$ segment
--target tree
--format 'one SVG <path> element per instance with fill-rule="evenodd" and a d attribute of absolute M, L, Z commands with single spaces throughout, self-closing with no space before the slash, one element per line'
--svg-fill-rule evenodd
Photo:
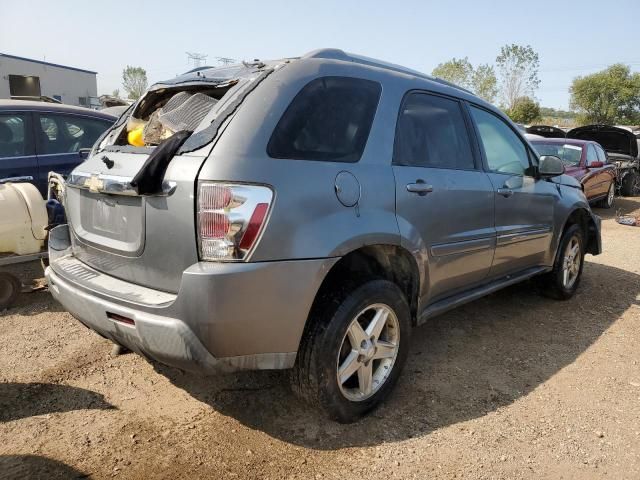
<path fill-rule="evenodd" d="M 514 122 L 525 124 L 529 124 L 535 120 L 540 119 L 540 108 L 539 104 L 529 97 L 524 96 L 517 99 L 513 108 L 507 110 L 506 113 Z"/>
<path fill-rule="evenodd" d="M 120 97 L 120 90 L 118 89 L 114 89 L 112 93 L 112 96 L 118 98 Z"/>
<path fill-rule="evenodd" d="M 473 68 L 467 57 L 460 59 L 454 58 L 444 63 L 439 64 L 432 72 L 432 75 L 467 89 L 471 88 L 471 81 L 473 73 Z"/>
<path fill-rule="evenodd" d="M 447 62 L 439 64 L 432 72 L 433 76 L 443 79 L 461 87 L 472 91 L 479 96 L 489 102 L 494 102 L 497 92 L 497 81 L 493 67 L 489 65 L 481 65 L 475 70 L 467 57 L 460 59 L 454 58 Z"/>
<path fill-rule="evenodd" d="M 146 90 L 148 85 L 147 80 L 146 70 L 140 67 L 128 66 L 123 71 L 123 87 L 128 96 L 129 99 L 136 100 L 141 97 Z"/>
<path fill-rule="evenodd" d="M 471 90 L 477 95 L 490 103 L 494 103 L 498 92 L 496 75 L 493 66 L 486 64 L 482 64 L 475 69 L 472 76 L 472 85 Z"/>
<path fill-rule="evenodd" d="M 640 122 L 640 73 L 631 73 L 628 66 L 621 64 L 615 64 L 602 71 L 575 79 L 570 88 L 570 106 L 580 114 L 578 118 L 581 123 L 623 124 L 631 124 Z"/>
<path fill-rule="evenodd" d="M 503 46 L 496 60 L 500 86 L 499 87 L 501 99 L 503 106 L 506 110 L 510 110 L 514 108 L 519 99 L 526 96 L 533 97 L 540 83 L 538 76 L 539 64 L 539 59 L 538 54 L 534 51 L 530 45 L 524 46 L 513 44 Z"/>

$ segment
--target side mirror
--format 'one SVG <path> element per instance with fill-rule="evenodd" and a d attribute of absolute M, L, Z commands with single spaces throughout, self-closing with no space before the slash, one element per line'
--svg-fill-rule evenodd
<path fill-rule="evenodd" d="M 558 176 L 564 174 L 564 165 L 559 157 L 550 155 L 545 155 L 540 157 L 538 172 L 541 177 L 553 177 Z"/>
<path fill-rule="evenodd" d="M 604 165 L 604 163 L 600 161 L 593 161 L 587 164 L 588 169 L 589 168 L 602 168 Z"/>
<path fill-rule="evenodd" d="M 79 156 L 84 160 L 86 160 L 88 158 L 91 151 L 91 148 L 82 148 L 78 150 Z"/>

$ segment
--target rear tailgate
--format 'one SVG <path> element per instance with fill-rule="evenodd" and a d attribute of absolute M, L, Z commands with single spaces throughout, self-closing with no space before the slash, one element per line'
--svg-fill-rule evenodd
<path fill-rule="evenodd" d="M 94 150 L 93 155 L 84 163 L 74 170 L 67 181 L 66 208 L 72 236 L 73 253 L 79 259 L 95 269 L 120 279 L 167 292 L 178 293 L 183 270 L 198 261 L 198 252 L 195 219 L 195 190 L 199 170 L 211 150 L 214 138 L 224 129 L 243 100 L 273 69 L 261 63 L 256 66 L 249 64 L 214 70 L 206 76 L 201 73 L 154 86 L 133 108 L 131 115 L 146 121 L 157 110 L 171 101 L 172 96 L 181 92 L 203 92 L 218 99 L 216 105 L 210 109 L 194 132 L 171 159 L 163 176 L 162 190 L 149 195 L 139 195 L 130 184 L 140 171 L 154 148 L 127 145 L 127 123 L 124 115 Z"/>
<path fill-rule="evenodd" d="M 143 196 L 99 193 L 91 190 L 91 186 L 110 181 L 119 182 L 125 186 L 145 161 L 148 156 L 130 153 L 107 153 L 109 159 L 131 171 L 128 175 L 120 169 L 117 176 L 109 172 L 97 156 L 81 166 L 86 172 L 79 169 L 74 173 L 74 181 L 81 183 L 80 178 L 85 177 L 86 188 L 71 185 L 67 188 L 66 205 L 69 224 L 73 233 L 73 253 L 82 261 L 96 269 L 118 278 L 168 292 L 177 292 L 183 270 L 198 261 L 194 219 L 194 180 L 205 157 L 189 154 L 176 156 L 170 164 L 165 175 L 165 182 L 172 186 L 168 194 L 160 196 Z"/>

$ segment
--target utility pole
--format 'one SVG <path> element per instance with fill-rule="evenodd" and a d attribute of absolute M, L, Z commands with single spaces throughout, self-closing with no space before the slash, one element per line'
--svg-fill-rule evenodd
<path fill-rule="evenodd" d="M 227 65 L 231 64 L 236 63 L 236 60 L 232 58 L 226 57 L 215 57 L 217 61 L 223 65 Z"/>
<path fill-rule="evenodd" d="M 186 52 L 187 56 L 188 64 L 191 63 L 195 69 L 196 68 L 202 66 L 208 55 L 192 52 Z"/>

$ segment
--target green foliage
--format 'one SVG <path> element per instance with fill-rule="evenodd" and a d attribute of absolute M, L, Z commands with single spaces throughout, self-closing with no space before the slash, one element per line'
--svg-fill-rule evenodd
<path fill-rule="evenodd" d="M 525 124 L 529 124 L 534 121 L 540 118 L 541 114 L 539 104 L 529 97 L 524 96 L 517 99 L 513 108 L 507 110 L 506 113 L 514 122 Z"/>
<path fill-rule="evenodd" d="M 498 84 L 494 68 L 493 66 L 486 64 L 480 64 L 474 71 L 472 77 L 472 85 L 471 89 L 477 95 L 490 103 L 494 103 L 498 92 Z"/>
<path fill-rule="evenodd" d="M 112 93 L 112 96 L 118 98 L 120 97 L 120 90 L 118 89 L 114 89 Z"/>
<path fill-rule="evenodd" d="M 475 94 L 489 102 L 494 102 L 497 94 L 497 81 L 493 67 L 489 65 L 479 65 L 475 70 L 467 57 L 460 59 L 454 58 L 447 62 L 439 64 L 432 72 L 432 75 L 474 92 Z"/>
<path fill-rule="evenodd" d="M 467 57 L 462 59 L 458 59 L 454 58 L 447 62 L 439 64 L 432 72 L 432 75 L 455 84 L 461 87 L 469 89 L 471 86 L 471 78 L 473 74 L 473 68 Z"/>
<path fill-rule="evenodd" d="M 540 107 L 540 114 L 542 117 L 559 118 L 563 119 L 572 120 L 576 118 L 576 113 L 572 111 L 568 111 L 560 110 L 549 107 Z"/>
<path fill-rule="evenodd" d="M 128 96 L 129 99 L 136 100 L 141 97 L 146 90 L 148 86 L 146 70 L 140 67 L 127 66 L 123 71 L 123 87 Z"/>
<path fill-rule="evenodd" d="M 580 123 L 625 124 L 640 123 L 640 73 L 631 73 L 628 66 L 621 64 L 615 64 L 602 71 L 575 79 L 570 88 L 570 106 L 578 112 Z"/>
<path fill-rule="evenodd" d="M 539 56 L 530 45 L 523 46 L 512 44 L 503 46 L 499 55 L 497 56 L 496 61 L 500 86 L 500 92 L 501 100 L 505 109 L 509 110 L 513 109 L 521 98 L 527 96 L 533 97 L 540 84 L 538 76 L 539 64 Z"/>

